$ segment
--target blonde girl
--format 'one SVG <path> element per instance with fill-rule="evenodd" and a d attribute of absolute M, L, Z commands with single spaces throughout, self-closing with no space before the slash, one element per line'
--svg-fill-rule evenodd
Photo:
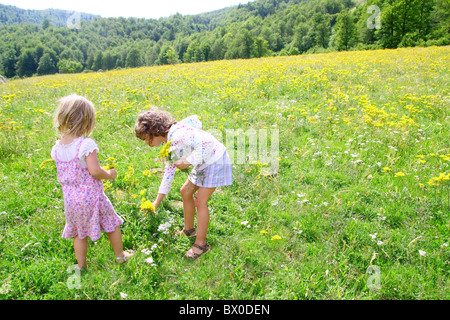
<path fill-rule="evenodd" d="M 93 241 L 97 241 L 101 237 L 101 230 L 107 233 L 118 263 L 125 263 L 130 254 L 123 251 L 122 238 L 120 226 L 124 222 L 116 213 L 110 201 L 104 193 L 103 184 L 104 179 L 115 179 L 118 172 L 114 169 L 106 170 L 101 167 L 97 156 L 98 148 L 94 140 L 88 138 L 94 129 L 95 119 L 95 110 L 92 102 L 83 97 L 76 95 L 70 95 L 61 99 L 55 114 L 55 125 L 61 136 L 51 150 L 51 156 L 56 163 L 58 178 L 62 188 L 64 198 L 65 224 L 62 239 L 74 238 L 74 249 L 79 269 L 87 268 L 86 258 L 89 238 Z"/>

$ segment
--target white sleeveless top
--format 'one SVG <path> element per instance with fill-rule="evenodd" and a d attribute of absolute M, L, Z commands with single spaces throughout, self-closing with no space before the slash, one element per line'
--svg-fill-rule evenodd
<path fill-rule="evenodd" d="M 95 151 L 99 152 L 99 149 L 95 141 L 89 138 L 85 138 L 81 145 L 78 155 L 76 154 L 80 139 L 83 139 L 83 137 L 80 137 L 73 140 L 70 144 L 64 145 L 60 144 L 60 140 L 58 140 L 51 150 L 51 158 L 56 161 L 55 153 L 57 149 L 58 157 L 60 161 L 69 161 L 73 159 L 77 156 L 79 160 L 82 167 L 87 169 L 86 158 L 90 153 Z"/>

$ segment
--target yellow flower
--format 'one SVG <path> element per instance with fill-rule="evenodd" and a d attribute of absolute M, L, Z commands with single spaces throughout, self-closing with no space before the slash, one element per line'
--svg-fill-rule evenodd
<path fill-rule="evenodd" d="M 261 237 L 262 236 L 266 234 L 267 234 L 269 233 L 265 230 L 261 230 L 260 233 Z"/>
<path fill-rule="evenodd" d="M 160 152 L 160 156 L 163 158 L 164 158 L 168 157 L 171 143 L 173 141 L 168 141 L 163 147 Z"/>
<path fill-rule="evenodd" d="M 104 168 L 104 169 L 108 171 L 109 170 L 115 168 L 117 166 L 115 162 L 116 160 L 115 158 L 111 157 L 110 157 L 104 162 L 107 162 L 107 165 L 102 167 Z"/>
<path fill-rule="evenodd" d="M 107 181 L 105 182 L 104 183 L 104 189 L 105 191 L 112 187 L 112 183 L 108 181 Z"/>
<path fill-rule="evenodd" d="M 383 170 L 383 172 L 392 171 L 392 169 L 388 167 L 384 167 Z"/>
<path fill-rule="evenodd" d="M 143 171 L 143 175 L 149 177 L 152 175 L 152 174 L 150 170 L 147 169 Z"/>
<path fill-rule="evenodd" d="M 140 207 L 142 211 L 143 210 L 147 210 L 147 211 L 149 210 L 153 212 L 155 212 L 155 207 L 154 207 L 152 202 L 149 200 L 147 200 L 143 199 L 143 200 Z"/>
<path fill-rule="evenodd" d="M 277 235 L 275 235 L 271 237 L 271 240 L 278 240 L 282 239 L 281 236 Z"/>
<path fill-rule="evenodd" d="M 402 177 L 406 175 L 402 172 L 397 172 L 395 175 L 395 177 Z"/>
<path fill-rule="evenodd" d="M 52 159 L 48 159 L 44 161 L 40 164 L 40 169 L 41 169 L 43 170 L 46 164 L 50 162 L 51 162 L 55 161 Z"/>

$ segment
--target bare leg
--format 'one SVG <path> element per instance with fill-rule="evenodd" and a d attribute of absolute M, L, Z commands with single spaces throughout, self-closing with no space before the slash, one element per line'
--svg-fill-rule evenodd
<path fill-rule="evenodd" d="M 203 246 L 206 244 L 206 239 L 209 222 L 210 218 L 208 206 L 208 201 L 211 196 L 216 188 L 202 188 L 200 187 L 195 200 L 195 205 L 197 208 L 197 234 L 195 243 L 198 245 Z M 191 248 L 195 253 L 200 254 L 201 250 L 195 247 Z"/>
<path fill-rule="evenodd" d="M 121 231 L 119 226 L 117 226 L 115 230 L 111 233 L 108 233 L 108 236 L 112 247 L 116 257 L 123 257 L 124 255 L 123 251 L 123 247 Z"/>
<path fill-rule="evenodd" d="M 183 201 L 184 217 L 184 230 L 190 230 L 194 228 L 195 205 L 193 194 L 200 188 L 192 184 L 188 179 L 180 190 L 182 197 Z"/>
<path fill-rule="evenodd" d="M 87 264 L 86 259 L 87 256 L 88 238 L 81 239 L 77 236 L 75 236 L 74 241 L 74 249 L 79 268 L 87 268 Z"/>

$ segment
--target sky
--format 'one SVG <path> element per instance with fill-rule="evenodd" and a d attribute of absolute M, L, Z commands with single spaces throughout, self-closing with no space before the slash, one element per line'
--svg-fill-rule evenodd
<path fill-rule="evenodd" d="M 69 1 L 55 0 L 0 0 L 0 4 L 11 5 L 24 9 L 35 9 L 39 10 L 52 8 L 80 12 L 95 14 L 105 17 L 123 17 L 152 18 L 156 19 L 162 17 L 167 17 L 174 14 L 179 13 L 183 15 L 189 15 L 202 13 L 240 4 L 245 4 L 252 1 L 246 0 L 123 0 L 119 1 L 115 0 L 73 0 Z"/>

